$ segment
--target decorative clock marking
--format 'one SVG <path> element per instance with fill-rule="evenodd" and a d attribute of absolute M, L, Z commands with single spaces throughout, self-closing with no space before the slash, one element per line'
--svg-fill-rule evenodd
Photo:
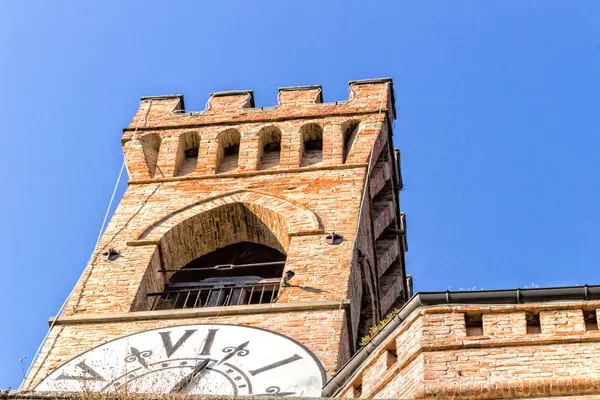
<path fill-rule="evenodd" d="M 130 350 L 131 354 L 124 359 L 127 363 L 136 361 L 140 364 L 145 368 L 147 369 L 148 365 L 145 359 L 145 358 L 149 357 L 154 353 L 150 350 L 145 350 L 141 352 L 136 348 L 131 346 Z"/>
<path fill-rule="evenodd" d="M 245 356 L 249 354 L 249 350 L 246 349 L 246 347 L 249 343 L 249 341 L 248 341 L 236 347 L 232 346 L 225 347 L 222 352 L 229 353 L 217 363 L 217 365 L 222 363 L 226 361 L 235 356 L 239 356 L 241 357 Z"/>
<path fill-rule="evenodd" d="M 318 360 L 304 346 L 282 335 L 256 328 L 232 325 L 193 325 L 164 328 L 137 333 L 108 342 L 76 357 L 47 376 L 35 389 L 39 391 L 107 391 L 127 390 L 131 392 L 236 395 L 255 395 L 316 397 L 320 396 L 325 377 L 324 372 Z"/>

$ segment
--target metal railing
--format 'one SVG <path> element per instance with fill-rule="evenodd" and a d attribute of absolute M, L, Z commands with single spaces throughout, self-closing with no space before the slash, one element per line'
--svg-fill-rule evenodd
<path fill-rule="evenodd" d="M 275 302 L 279 293 L 280 281 L 275 282 L 262 282 L 254 284 L 211 286 L 188 287 L 178 288 L 169 288 L 162 292 L 147 293 L 147 297 L 152 299 L 151 310 L 161 310 L 229 306 L 255 304 L 267 304 Z"/>

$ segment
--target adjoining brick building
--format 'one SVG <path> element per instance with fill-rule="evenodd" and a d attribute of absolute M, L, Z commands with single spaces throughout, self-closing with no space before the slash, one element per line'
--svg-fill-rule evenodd
<path fill-rule="evenodd" d="M 213 93 L 204 112 L 186 112 L 182 95 L 144 97 L 132 122 L 123 132 L 122 143 L 130 182 L 90 261 L 60 315 L 51 321 L 51 331 L 21 389 L 43 391 L 118 391 L 122 389 L 140 392 L 313 397 L 416 398 L 451 396 L 466 398 L 497 398 L 599 393 L 600 362 L 595 361 L 597 334 L 596 312 L 600 290 L 596 287 L 469 293 L 417 294 L 414 298 L 405 272 L 406 226 L 399 199 L 402 183 L 399 152 L 392 147 L 392 122 L 395 118 L 393 83 L 389 78 L 349 82 L 349 101 L 323 104 L 320 86 L 280 88 L 277 107 L 255 108 L 252 91 Z M 365 347 L 359 341 L 393 309 L 402 309 Z"/>

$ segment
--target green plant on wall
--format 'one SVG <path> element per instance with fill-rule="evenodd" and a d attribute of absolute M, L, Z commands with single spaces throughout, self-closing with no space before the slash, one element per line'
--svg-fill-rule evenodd
<path fill-rule="evenodd" d="M 390 311 L 380 320 L 378 324 L 370 328 L 368 334 L 361 338 L 359 345 L 362 347 L 366 345 L 383 327 L 397 315 L 400 310 L 397 308 L 395 308 Z"/>

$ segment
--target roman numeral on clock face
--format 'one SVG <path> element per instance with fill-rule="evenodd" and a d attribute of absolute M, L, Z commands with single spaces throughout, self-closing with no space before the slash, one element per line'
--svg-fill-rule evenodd
<path fill-rule="evenodd" d="M 83 361 L 75 365 L 76 367 L 84 373 L 81 375 L 70 375 L 63 373 L 56 378 L 56 380 L 66 380 L 89 381 L 106 381 L 102 376 L 89 366 Z"/>
<path fill-rule="evenodd" d="M 185 330 L 184 334 L 173 344 L 171 336 L 171 331 L 163 332 L 158 332 L 161 338 L 164 346 L 167 357 L 171 357 L 180 347 L 184 345 L 197 330 Z M 200 355 L 209 355 L 218 329 L 209 329 L 206 337 L 203 343 Z"/>
<path fill-rule="evenodd" d="M 302 395 L 309 397 L 319 396 L 325 380 L 324 371 L 316 357 L 305 347 L 284 335 L 258 328 L 241 325 L 215 324 L 189 324 L 148 330 L 110 340 L 71 359 L 51 372 L 34 387 L 35 391 L 109 391 L 125 390 L 142 393 L 171 393 L 211 395 L 264 396 L 279 398 Z"/>
<path fill-rule="evenodd" d="M 302 359 L 302 357 L 297 354 L 295 354 L 292 356 L 287 358 L 271 364 L 265 366 L 254 370 L 250 370 L 249 373 L 253 376 L 254 376 L 260 373 L 274 369 L 293 362 Z"/>

